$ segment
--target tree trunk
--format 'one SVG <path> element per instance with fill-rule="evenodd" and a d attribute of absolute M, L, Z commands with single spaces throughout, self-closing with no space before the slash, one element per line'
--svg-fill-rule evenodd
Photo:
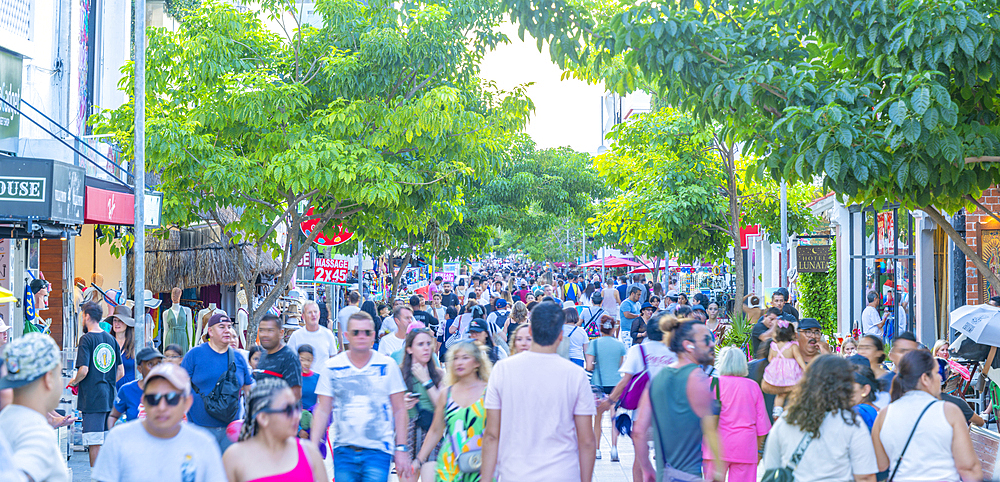
<path fill-rule="evenodd" d="M 741 311 L 745 287 L 744 283 L 743 252 L 741 248 L 740 219 L 742 208 L 740 200 L 736 175 L 735 158 L 735 149 L 732 145 L 726 146 L 721 146 L 725 156 L 725 169 L 727 176 L 727 189 L 729 193 L 729 209 L 730 219 L 729 234 L 733 241 L 733 252 L 735 284 L 735 290 L 733 296 L 733 306 L 731 316 Z"/>
<path fill-rule="evenodd" d="M 413 251 L 410 249 L 405 256 L 401 265 L 392 278 L 392 282 L 389 297 L 385 302 L 390 306 L 392 306 L 392 300 L 394 300 L 399 290 L 399 284 L 404 273 L 412 258 Z M 391 264 L 391 257 L 390 262 Z"/>
<path fill-rule="evenodd" d="M 978 253 L 975 252 L 955 229 L 951 224 L 937 209 L 932 206 L 921 208 L 921 210 L 928 214 L 935 223 L 942 228 L 960 250 L 966 255 L 967 259 L 971 260 L 976 268 L 989 282 L 992 286 L 1000 288 L 1000 279 L 990 268 Z M 981 303 L 986 300 L 980 300 Z"/>

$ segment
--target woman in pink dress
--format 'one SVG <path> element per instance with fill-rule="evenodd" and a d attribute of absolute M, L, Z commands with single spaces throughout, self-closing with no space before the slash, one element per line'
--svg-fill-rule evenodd
<path fill-rule="evenodd" d="M 728 482 L 757 482 L 756 470 L 764 440 L 771 426 L 759 385 L 752 379 L 746 378 L 748 371 L 746 356 L 740 349 L 730 346 L 722 349 L 716 359 L 715 367 L 719 374 L 718 383 L 721 411 L 719 416 L 718 427 L 722 457 L 722 461 L 712 460 L 712 454 L 707 443 L 703 443 L 703 473 L 708 474 L 714 473 L 715 464 L 725 465 L 721 472 L 728 473 Z"/>

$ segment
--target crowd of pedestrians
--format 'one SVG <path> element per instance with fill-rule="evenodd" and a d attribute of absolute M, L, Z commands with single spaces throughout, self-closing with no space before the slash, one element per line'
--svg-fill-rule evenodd
<path fill-rule="evenodd" d="M 898 333 L 889 351 L 875 332 L 843 342 L 840 355 L 832 353 L 815 318 L 800 319 L 786 292 L 776 292 L 769 308 L 755 310 L 748 352 L 732 345 L 717 351 L 715 333 L 725 314 L 700 292 L 689 298 L 669 284 L 647 283 L 641 275 L 619 279 L 504 268 L 473 275 L 454 284 L 435 278 L 426 297 L 415 295 L 382 306 L 351 291 L 346 304 L 324 327 L 317 303 L 305 303 L 300 324 L 269 313 L 256 322 L 256 338 L 246 352 L 234 348 L 233 320 L 221 312 L 208 319 L 202 341 L 189 350 L 172 343 L 162 350 L 135 345 L 132 315 L 124 310 L 103 321 L 99 305 L 83 304 L 85 328 L 69 385 L 75 388 L 95 481 L 294 481 L 383 482 L 394 472 L 403 481 L 591 481 L 597 459 L 619 462 L 618 441 L 629 436 L 634 446 L 633 481 L 757 481 L 766 472 L 791 471 L 794 480 L 981 481 L 983 472 L 972 448 L 968 424 L 983 422 L 961 399 L 941 392 L 947 380 L 964 376 L 943 342 L 928 351 L 909 333 Z M 4 347 L 0 397 L 0 476 L 10 473 L 38 482 L 68 480 L 52 428 L 72 421 L 53 412 L 63 391 L 59 350 L 49 337 L 35 334 L 20 337 Z M 602 421 L 611 418 L 611 448 L 602 454 Z M 122 381 L 131 362 L 141 377 Z M 323 459 L 332 458 L 332 474 Z"/>

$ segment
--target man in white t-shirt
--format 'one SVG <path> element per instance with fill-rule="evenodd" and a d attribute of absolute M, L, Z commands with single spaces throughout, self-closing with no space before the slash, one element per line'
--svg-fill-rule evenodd
<path fill-rule="evenodd" d="M 489 380 L 484 405 L 487 411 L 480 474 L 481 480 L 493 480 L 494 470 L 499 473 L 500 480 L 562 482 L 588 482 L 592 480 L 596 451 L 592 419 L 596 413 L 593 395 L 585 371 L 555 353 L 561 338 L 565 315 L 560 305 L 544 301 L 533 309 L 530 324 L 532 345 L 529 351 L 505 359 L 495 365 Z"/>
<path fill-rule="evenodd" d="M 307 344 L 313 347 L 314 359 L 314 366 L 321 366 L 323 362 L 338 353 L 338 347 L 337 340 L 332 331 L 319 325 L 319 308 L 315 301 L 307 301 L 303 308 L 302 318 L 305 323 L 304 329 L 295 330 L 288 340 L 287 345 L 293 352 L 297 353 L 298 347 Z"/>
<path fill-rule="evenodd" d="M 10 469 L 19 479 L 27 477 L 36 482 L 69 482 L 66 460 L 61 457 L 56 433 L 44 415 L 57 408 L 65 384 L 61 377 L 60 350 L 51 337 L 37 333 L 30 333 L 17 338 L 6 345 L 3 354 L 4 365 L 9 369 L 0 382 L 0 389 L 13 389 L 13 401 L 0 412 L 0 437 L 5 438 L 10 447 L 12 465 L 0 467 L 0 475 Z"/>
<path fill-rule="evenodd" d="M 408 306 L 398 306 L 393 310 L 392 321 L 398 328 L 390 334 L 385 336 L 380 340 L 379 345 L 378 352 L 384 355 L 389 356 L 402 349 L 404 344 L 407 333 L 407 327 L 414 321 L 412 309 Z"/>
<path fill-rule="evenodd" d="M 146 417 L 139 422 L 118 425 L 110 431 L 95 464 L 91 478 L 97 482 L 156 482 L 166 480 L 205 482 L 225 480 L 225 473 L 218 444 L 214 436 L 196 425 L 183 422 L 185 414 L 192 404 L 190 379 L 185 368 L 165 362 L 149 372 L 144 385 L 143 400 Z"/>
<path fill-rule="evenodd" d="M 406 389 L 399 366 L 393 359 L 372 350 L 374 339 L 374 322 L 366 312 L 357 312 L 349 318 L 346 334 L 349 341 L 349 348 L 329 361 L 317 371 L 320 377 L 316 388 L 317 402 L 312 426 L 325 427 L 333 409 L 334 419 L 332 436 L 334 464 L 334 478 L 339 482 L 360 482 L 364 480 L 388 480 L 390 461 L 394 460 L 398 474 L 409 474 L 410 466 L 407 439 L 408 416 L 404 395 Z M 311 440 L 317 446 L 323 442 L 321 430 L 313 430 Z"/>
<path fill-rule="evenodd" d="M 862 313 L 862 335 L 873 335 L 881 337 L 884 324 L 889 313 L 887 309 L 885 314 L 880 317 L 878 311 L 878 305 L 881 297 L 877 291 L 872 290 L 867 292 L 866 299 L 868 303 Z"/>
<path fill-rule="evenodd" d="M 347 321 L 350 316 L 360 311 L 359 305 L 360 301 L 360 296 L 358 292 L 353 291 L 348 294 L 348 305 L 340 309 L 337 315 L 337 320 L 338 338 L 340 345 L 346 349 L 346 340 L 344 336 Z"/>

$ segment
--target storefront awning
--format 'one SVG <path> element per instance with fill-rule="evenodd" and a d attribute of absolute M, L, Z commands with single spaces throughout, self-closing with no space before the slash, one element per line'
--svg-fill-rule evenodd
<path fill-rule="evenodd" d="M 14 157 L 0 158 L 0 238 L 64 238 L 70 230 L 74 231 L 83 224 L 84 206 L 84 183 L 85 173 L 82 168 L 55 160 Z"/>

